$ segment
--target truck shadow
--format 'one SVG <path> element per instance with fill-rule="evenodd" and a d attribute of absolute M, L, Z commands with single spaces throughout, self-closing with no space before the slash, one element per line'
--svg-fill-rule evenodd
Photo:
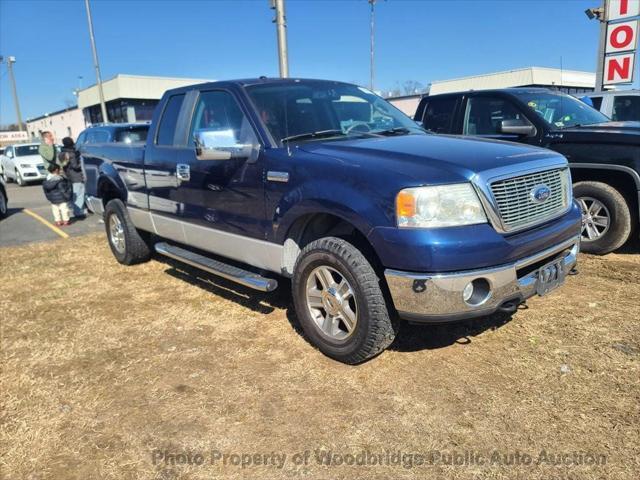
<path fill-rule="evenodd" d="M 291 298 L 291 285 L 289 280 L 282 277 L 278 278 L 279 286 L 277 290 L 269 293 L 256 291 L 168 258 L 156 255 L 154 259 L 170 267 L 164 271 L 168 275 L 202 289 L 207 292 L 247 308 L 254 312 L 266 315 L 278 310 L 284 310 L 287 320 L 294 331 L 308 341 L 296 315 Z M 509 314 L 497 313 L 490 316 L 470 320 L 439 324 L 414 325 L 401 321 L 398 334 L 389 349 L 400 352 L 409 352 L 442 348 L 455 344 L 470 344 L 473 338 L 488 330 L 495 330 L 507 324 L 513 316 Z"/>

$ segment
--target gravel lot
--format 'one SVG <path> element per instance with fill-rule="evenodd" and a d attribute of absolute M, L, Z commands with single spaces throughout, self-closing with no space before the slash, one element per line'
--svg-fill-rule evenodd
<path fill-rule="evenodd" d="M 2 353 L 0 429 L 0 477 L 10 479 L 95 479 L 336 478 L 505 479 L 595 479 L 636 480 L 640 475 L 640 255 L 629 252 L 600 257 L 580 255 L 580 275 L 569 278 L 566 287 L 546 297 L 533 299 L 512 317 L 496 316 L 471 322 L 435 327 L 404 327 L 392 349 L 362 366 L 350 367 L 331 361 L 312 348 L 299 333 L 286 283 L 274 294 L 260 294 L 159 258 L 137 267 L 122 267 L 112 257 L 102 233 L 82 237 L 0 249 L 0 344 Z"/>

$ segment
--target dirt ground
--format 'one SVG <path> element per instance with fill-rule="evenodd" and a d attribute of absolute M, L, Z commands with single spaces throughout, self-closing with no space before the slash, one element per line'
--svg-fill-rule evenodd
<path fill-rule="evenodd" d="M 187 268 L 157 259 L 136 267 L 122 267 L 113 258 L 101 233 L 80 238 L 0 249 L 0 298 L 1 344 L 0 477 L 8 479 L 93 479 L 348 478 L 637 480 L 640 473 L 640 255 L 631 253 L 580 257 L 580 275 L 571 277 L 561 291 L 531 301 L 511 318 L 502 316 L 439 327 L 403 326 L 396 343 L 382 355 L 356 368 L 335 363 L 312 348 L 299 333 L 286 283 L 274 294 L 260 294 Z"/>

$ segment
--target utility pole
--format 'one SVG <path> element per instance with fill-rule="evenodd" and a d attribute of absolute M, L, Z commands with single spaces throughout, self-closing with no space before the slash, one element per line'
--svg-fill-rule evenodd
<path fill-rule="evenodd" d="M 271 0 L 271 9 L 275 9 L 276 15 L 274 22 L 276 23 L 277 31 L 278 50 L 279 60 L 279 67 L 280 77 L 285 78 L 289 77 L 288 57 L 285 10 L 284 0 Z"/>
<path fill-rule="evenodd" d="M 604 69 L 606 43 L 607 23 L 607 14 L 606 9 L 607 1 L 603 0 L 601 7 L 587 9 L 585 13 L 589 19 L 597 19 L 600 23 L 599 47 L 598 48 L 596 66 L 596 76 L 595 91 L 600 93 L 603 89 Z"/>
<path fill-rule="evenodd" d="M 375 49 L 374 51 L 375 43 L 375 6 L 376 0 L 368 0 L 370 7 L 370 90 L 374 92 L 375 74 Z"/>
<path fill-rule="evenodd" d="M 18 97 L 16 83 L 14 74 L 13 69 L 13 65 L 16 61 L 15 56 L 8 56 L 7 59 L 7 65 L 11 84 L 14 103 L 19 131 L 24 131 L 21 114 Z M 0 57 L 0 61 L 3 59 Z"/>
<path fill-rule="evenodd" d="M 96 78 L 100 101 L 103 122 L 109 122 L 107 111 L 104 99 L 104 95 L 99 64 L 97 51 L 95 42 L 92 19 L 89 0 L 85 0 L 85 4 L 87 15 L 89 30 L 90 40 L 93 54 L 93 58 L 96 74 Z"/>

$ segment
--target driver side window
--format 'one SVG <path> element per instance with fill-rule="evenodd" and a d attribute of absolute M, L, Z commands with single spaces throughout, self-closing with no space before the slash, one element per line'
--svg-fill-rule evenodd
<path fill-rule="evenodd" d="M 499 135 L 502 133 L 501 126 L 503 120 L 517 120 L 525 124 L 529 123 L 522 113 L 512 103 L 505 99 L 488 97 L 475 97 L 469 99 L 465 114 L 463 133 L 467 135 Z"/>
<path fill-rule="evenodd" d="M 250 123 L 231 94 L 225 91 L 208 91 L 200 94 L 194 113 L 189 134 L 189 138 L 194 142 L 197 137 L 204 148 L 211 149 L 218 149 L 241 148 L 257 144 L 256 136 Z"/>

